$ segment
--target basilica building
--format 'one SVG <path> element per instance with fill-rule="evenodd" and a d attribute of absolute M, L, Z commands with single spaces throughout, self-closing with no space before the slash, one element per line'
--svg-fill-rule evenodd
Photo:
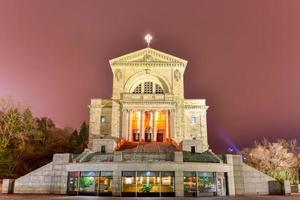
<path fill-rule="evenodd" d="M 159 51 L 152 48 L 148 45 L 147 48 L 113 59 L 109 61 L 113 75 L 113 93 L 111 99 L 92 99 L 90 106 L 90 146 L 96 150 L 99 150 L 99 143 L 102 143 L 103 139 L 110 138 L 116 141 L 133 142 L 137 143 L 142 142 L 174 143 L 182 145 L 183 149 L 188 151 L 192 150 L 200 153 L 208 150 L 206 113 L 208 108 L 205 103 L 205 99 L 185 99 L 184 94 L 184 74 L 187 64 L 186 60 Z"/>
<path fill-rule="evenodd" d="M 147 44 L 146 48 L 109 60 L 113 78 L 111 99 L 95 98 L 91 99 L 89 110 L 90 117 L 89 122 L 90 131 L 88 148 L 80 154 L 54 154 L 52 162 L 14 181 L 14 193 L 47 193 L 77 195 L 120 196 L 140 197 L 145 196 L 154 196 L 159 197 L 176 196 L 183 197 L 240 195 L 251 194 L 269 194 L 269 181 L 273 181 L 274 179 L 245 164 L 241 156 L 229 154 L 217 155 L 209 147 L 208 141 L 207 116 L 208 108 L 205 99 L 187 99 L 184 95 L 184 75 L 187 64 L 186 60 L 160 51 L 150 47 L 151 35 L 145 37 Z M 5 191 L 6 186 L 10 184 L 10 180 L 5 180 L 3 186 Z"/>

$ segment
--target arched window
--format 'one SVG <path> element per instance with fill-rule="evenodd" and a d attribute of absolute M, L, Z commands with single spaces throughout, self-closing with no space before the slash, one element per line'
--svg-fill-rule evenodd
<path fill-rule="evenodd" d="M 141 93 L 142 91 L 142 84 L 140 84 L 134 89 L 133 93 Z"/>
<path fill-rule="evenodd" d="M 163 94 L 164 93 L 162 88 L 159 84 L 155 84 L 155 93 L 158 94 Z"/>
<path fill-rule="evenodd" d="M 164 92 L 161 86 L 157 83 L 151 82 L 152 81 L 147 81 L 142 83 L 141 83 L 134 88 L 133 93 L 137 94 L 141 93 L 150 94 L 156 93 L 154 94 L 163 94 Z"/>

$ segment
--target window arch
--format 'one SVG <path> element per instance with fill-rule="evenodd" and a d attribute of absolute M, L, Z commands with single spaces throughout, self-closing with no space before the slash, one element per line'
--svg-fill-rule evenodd
<path fill-rule="evenodd" d="M 143 82 L 139 84 L 134 88 L 132 93 L 138 94 L 140 93 L 151 94 L 155 93 L 156 94 L 163 94 L 164 92 L 164 91 L 160 84 L 156 83 L 152 81 L 147 81 Z"/>

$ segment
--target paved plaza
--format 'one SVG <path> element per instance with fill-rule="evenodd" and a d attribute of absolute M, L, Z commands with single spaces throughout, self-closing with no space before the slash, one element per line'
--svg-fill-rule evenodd
<path fill-rule="evenodd" d="M 118 200 L 123 199 L 127 200 L 134 199 L 139 200 L 137 199 L 146 200 L 150 199 L 153 200 L 165 199 L 167 200 L 176 199 L 181 200 L 179 199 L 189 200 L 189 199 L 193 200 L 197 199 L 206 200 L 256 200 L 279 200 L 283 199 L 290 200 L 300 200 L 300 195 L 284 196 L 249 196 L 221 197 L 200 197 L 196 198 L 180 197 L 159 198 L 147 197 L 140 198 L 128 197 L 129 198 L 121 197 L 105 197 L 83 196 L 74 196 L 52 195 L 8 195 L 0 194 L 0 200 L 101 200 L 105 199 Z"/>

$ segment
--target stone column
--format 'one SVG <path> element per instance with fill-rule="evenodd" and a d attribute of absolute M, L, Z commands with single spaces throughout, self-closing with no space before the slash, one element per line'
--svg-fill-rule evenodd
<path fill-rule="evenodd" d="M 128 133 L 128 137 L 129 141 L 132 141 L 132 119 L 131 121 L 132 116 L 132 112 L 130 109 L 128 112 L 128 129 L 127 127 Z"/>
<path fill-rule="evenodd" d="M 241 157 L 239 160 L 239 157 L 230 154 L 226 154 L 226 159 L 227 163 L 230 167 L 228 173 L 227 171 L 228 187 L 227 189 L 230 196 L 239 195 L 243 195 L 245 194 L 244 179 L 244 174 L 242 168 L 242 162 Z M 239 176 L 235 176 L 236 173 Z"/>
<path fill-rule="evenodd" d="M 184 176 L 183 171 L 179 170 L 178 170 L 176 171 L 175 172 L 175 189 L 176 187 L 175 196 L 178 197 L 183 197 L 184 195 Z"/>
<path fill-rule="evenodd" d="M 14 181 L 16 180 L 12 179 L 3 179 L 2 188 L 2 194 L 13 194 L 14 188 Z"/>
<path fill-rule="evenodd" d="M 200 124 L 201 140 L 202 140 L 204 145 L 207 146 L 208 146 L 207 135 L 207 118 L 206 114 L 207 116 L 206 110 L 201 110 L 200 117 Z"/>
<path fill-rule="evenodd" d="M 140 119 L 140 141 L 145 141 L 144 132 L 145 132 L 144 129 L 144 114 L 145 114 L 144 110 L 141 110 L 140 113 L 141 114 Z"/>
<path fill-rule="evenodd" d="M 170 112 L 171 121 L 170 119 L 171 125 L 170 127 L 171 131 L 170 129 L 171 134 L 170 135 L 171 139 L 175 139 L 176 135 L 175 130 L 175 112 L 176 111 L 172 110 Z"/>
<path fill-rule="evenodd" d="M 151 135 L 151 141 L 153 141 L 153 111 L 151 111 L 149 112 L 150 118 L 150 122 L 149 120 L 150 127 L 149 131 Z"/>
<path fill-rule="evenodd" d="M 66 194 L 67 190 L 67 186 L 68 172 L 66 167 L 68 163 L 69 163 L 71 159 L 71 155 L 69 153 L 65 153 L 63 154 L 54 154 L 53 157 L 52 165 L 53 169 L 52 183 L 51 186 L 50 193 L 57 194 Z"/>
<path fill-rule="evenodd" d="M 166 136 L 165 137 L 166 141 L 169 141 L 169 129 L 168 116 L 168 112 L 170 111 L 166 110 L 165 113 L 165 117 L 166 121 L 165 126 L 165 131 L 166 135 L 165 133 Z"/>
<path fill-rule="evenodd" d="M 153 112 L 153 132 L 152 130 L 153 134 L 153 141 L 157 141 L 157 119 L 156 121 L 157 112 L 155 109 Z"/>
<path fill-rule="evenodd" d="M 113 196 L 121 196 L 121 183 L 122 185 L 121 181 L 122 183 L 121 179 L 122 174 L 120 170 L 114 170 L 113 173 L 113 192 L 112 190 Z"/>
<path fill-rule="evenodd" d="M 102 109 L 101 107 L 97 105 L 97 102 L 92 101 L 90 107 L 89 105 L 90 110 L 89 112 L 90 116 L 89 127 L 89 138 L 88 147 L 91 148 L 92 146 L 93 139 L 95 139 L 100 138 L 100 134 L 101 132 L 100 127 L 101 129 L 101 124 L 100 120 Z"/>
<path fill-rule="evenodd" d="M 128 115 L 127 110 L 123 110 L 122 119 L 122 138 L 126 140 L 128 140 L 128 136 L 127 131 L 128 133 L 127 129 L 128 125 L 127 122 L 128 124 L 128 118 L 127 120 Z"/>

